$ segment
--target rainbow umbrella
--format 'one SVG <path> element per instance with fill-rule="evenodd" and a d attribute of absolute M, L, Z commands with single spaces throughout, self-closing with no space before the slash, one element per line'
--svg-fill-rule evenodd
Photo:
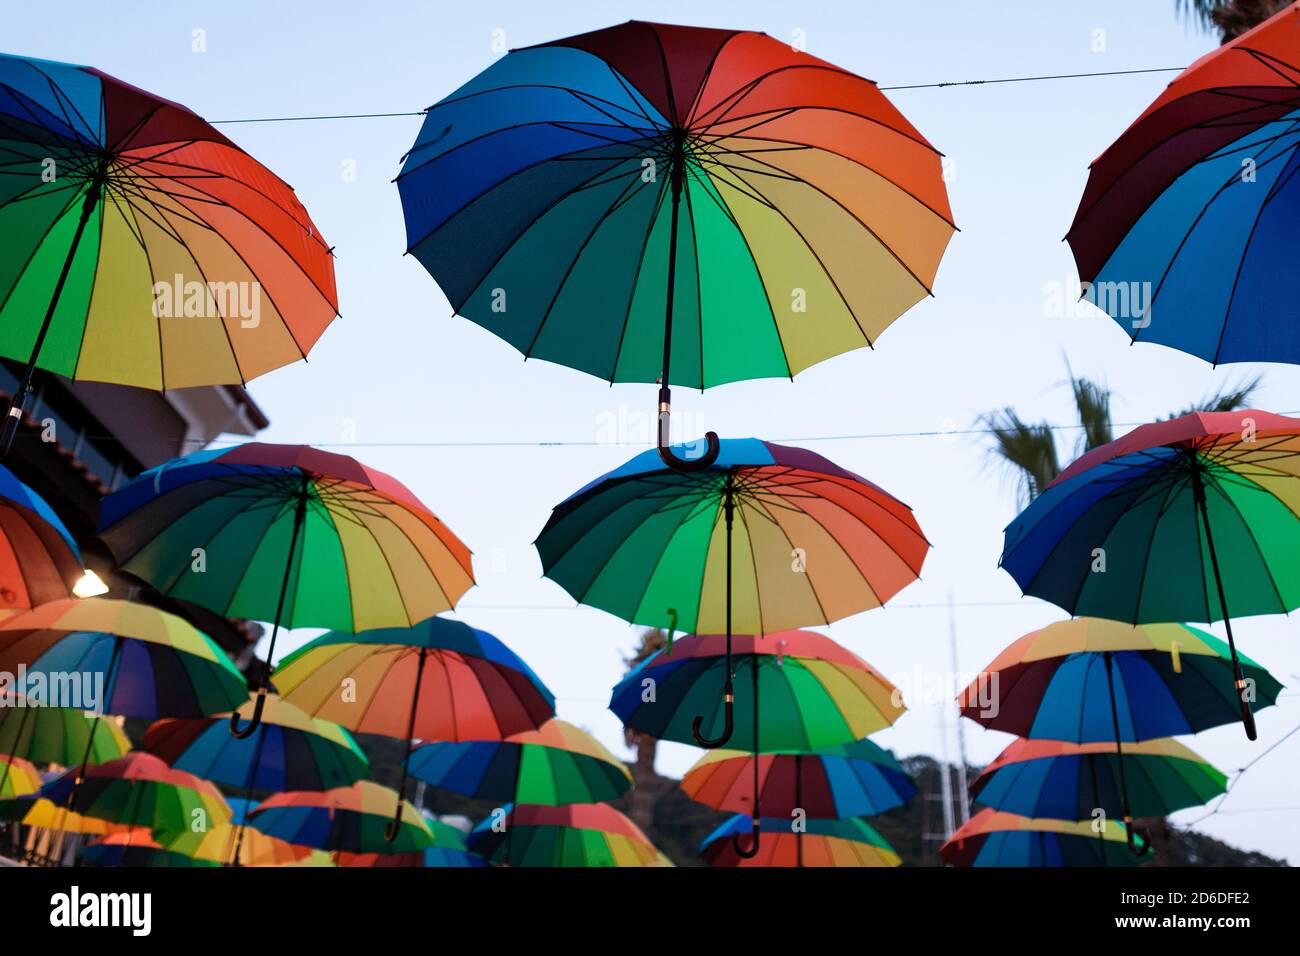
<path fill-rule="evenodd" d="M 768 818 L 760 820 L 762 831 L 768 835 L 759 854 L 747 855 L 736 851 L 741 836 L 753 832 L 755 822 L 744 814 L 738 814 L 722 824 L 701 843 L 700 853 L 713 867 L 893 867 L 901 865 L 901 857 L 876 830 L 860 818 L 836 819 L 810 818 L 802 822 L 804 829 L 796 830 L 790 818 Z"/>
<path fill-rule="evenodd" d="M 433 835 L 435 845 L 421 851 L 402 853 L 352 853 L 341 851 L 334 853 L 334 864 L 343 867 L 409 867 L 440 868 L 467 868 L 486 867 L 488 862 L 481 857 L 468 851 L 465 840 L 466 836 L 462 831 L 448 824 L 433 820 L 425 820 L 426 824 Z"/>
<path fill-rule="evenodd" d="M 831 621 L 881 605 L 918 576 L 929 546 L 910 509 L 879 487 L 811 452 L 755 439 L 725 440 L 718 460 L 708 469 L 685 473 L 665 466 L 654 452 L 646 452 L 583 488 L 556 507 L 536 542 L 545 573 L 579 601 L 647 626 L 725 635 L 725 675 L 731 675 L 731 633 L 762 634 Z M 694 737 L 689 741 L 705 747 L 723 746 L 731 737 L 734 688 L 729 678 L 717 687 L 727 715 L 719 738 Z"/>
<path fill-rule="evenodd" d="M 536 805 L 591 803 L 617 799 L 633 785 L 628 768 L 590 735 L 566 721 L 551 719 L 536 730 L 524 731 L 499 740 L 428 743 L 415 749 L 409 757 L 410 774 L 434 786 L 472 797 Z"/>
<path fill-rule="evenodd" d="M 34 764 L 20 757 L 0 754 L 0 761 L 3 765 L 3 774 L 0 774 L 0 798 L 6 799 L 36 793 L 42 786 L 41 776 Z"/>
<path fill-rule="evenodd" d="M 610 708 L 629 727 L 659 739 L 689 743 L 704 739 L 706 724 L 711 733 L 721 724 L 723 737 L 735 737 L 736 745 L 758 755 L 766 749 L 808 751 L 825 745 L 851 743 L 892 724 L 905 710 L 897 689 L 859 657 L 823 635 L 805 631 L 788 631 L 764 636 L 737 636 L 736 661 L 729 640 L 719 635 L 694 635 L 661 649 L 624 677 L 613 691 Z M 733 714 L 731 683 L 738 676 L 743 684 L 748 670 L 752 709 Z M 754 821 L 761 819 L 761 760 L 750 761 L 753 781 L 751 810 Z M 752 847 L 735 849 L 748 857 L 757 851 L 761 825 L 754 823 Z"/>
<path fill-rule="evenodd" d="M 1195 732 L 1239 719 L 1238 698 L 1224 677 L 1232 672 L 1233 663 L 1227 646 L 1202 630 L 1176 624 L 1155 624 L 1136 627 L 1117 621 L 1082 618 L 1055 623 L 1016 640 L 982 671 L 957 698 L 962 714 L 982 725 L 1026 737 L 1084 743 L 1112 743 L 1115 747 L 1122 814 L 1135 853 L 1141 849 L 1128 802 L 1126 743 Z M 1242 661 L 1262 707 L 1274 703 L 1282 686 L 1263 668 L 1243 656 Z"/>
<path fill-rule="evenodd" d="M 256 804 L 248 799 L 233 798 L 228 800 L 231 810 L 231 820 L 199 831 L 185 830 L 157 830 L 153 835 L 165 850 L 208 864 L 230 863 L 240 866 L 279 866 L 302 861 L 313 852 L 311 848 L 292 844 L 254 830 L 250 833 L 244 832 L 247 814 Z"/>
<path fill-rule="evenodd" d="M 944 843 L 939 852 L 947 865 L 962 867 L 1057 867 L 1138 866 L 1140 860 L 1126 849 L 1125 826 L 1111 819 L 1106 819 L 1097 830 L 1098 820 L 1073 821 L 1052 819 L 1034 819 L 985 808 L 975 814 Z"/>
<path fill-rule="evenodd" d="M 88 835 L 103 835 L 123 832 L 136 828 L 69 811 L 65 805 L 58 806 L 50 800 L 41 797 L 39 791 L 19 796 L 0 805 L 0 819 L 13 820 L 25 826 L 59 832 Z"/>
<path fill-rule="evenodd" d="M 809 750 L 766 750 L 758 755 L 729 750 L 714 750 L 705 753 L 684 775 L 679 786 L 691 799 L 711 807 L 752 817 L 754 808 L 753 765 L 756 760 L 761 807 L 768 816 L 789 818 L 797 809 L 815 818 L 844 818 L 878 814 L 903 805 L 917 793 L 916 786 L 892 753 L 865 739 L 846 744 L 829 744 Z"/>
<path fill-rule="evenodd" d="M 416 809 L 404 800 L 399 801 L 406 813 L 400 813 L 398 792 L 365 779 L 350 786 L 321 791 L 294 791 L 274 794 L 248 812 L 247 825 L 266 835 L 288 843 L 320 849 L 359 853 L 382 852 L 418 852 L 435 845 L 435 837 Z"/>
<path fill-rule="evenodd" d="M 627 817 L 607 804 L 591 803 L 556 806 L 507 805 L 481 822 L 466 838 L 468 848 L 494 864 L 521 867 L 640 867 L 653 865 L 660 854 L 641 830 Z"/>
<path fill-rule="evenodd" d="M 1224 622 L 1232 664 L 1233 696 L 1248 738 L 1256 738 L 1250 688 L 1244 677 L 1231 627 L 1231 616 L 1286 613 L 1300 604 L 1300 496 L 1300 421 L 1256 410 L 1196 414 L 1142 426 L 1085 454 L 1061 473 L 1007 528 L 1001 564 L 1027 593 L 1052 601 L 1074 616 L 1094 616 L 1140 624 L 1187 620 Z"/>
<path fill-rule="evenodd" d="M 80 709 L 27 705 L 22 695 L 16 695 L 16 701 L 0 709 L 0 752 L 25 758 L 36 763 L 68 765 L 75 764 L 86 754 L 88 764 L 103 763 L 122 756 L 131 749 L 131 743 L 122 729 L 110 721 L 94 721 L 94 715 Z"/>
<path fill-rule="evenodd" d="M 0 54 L 0 232 L 6 236 L 5 259 L 0 272 L 0 354 L 28 363 L 0 437 L 0 458 L 11 446 L 36 367 L 67 377 L 159 389 L 241 383 L 305 356 L 338 312 L 331 251 L 290 187 L 188 109 L 142 91 L 92 68 Z"/>
<path fill-rule="evenodd" d="M 383 628 L 357 634 L 333 632 L 320 636 L 284 659 L 274 676 L 284 698 L 313 716 L 331 720 L 360 733 L 378 734 L 406 740 L 406 757 L 398 792 L 404 795 L 414 740 L 499 740 L 519 732 L 535 729 L 554 715 L 554 696 L 522 660 L 493 635 L 448 618 L 434 617 L 408 628 Z M 398 803 L 394 834 L 404 805 Z M 353 693 L 340 693 L 345 681 Z"/>
<path fill-rule="evenodd" d="M 220 866 L 219 862 L 186 854 L 159 842 L 146 827 L 101 837 L 81 848 L 78 852 L 79 857 L 85 862 L 95 866 L 112 867 L 211 867 Z"/>
<path fill-rule="evenodd" d="M 1113 742 L 1073 743 L 1063 741 L 1020 739 L 1008 746 L 971 784 L 971 796 L 976 802 L 995 809 L 1028 817 L 1073 820 L 1088 819 L 1098 808 L 1114 818 L 1123 814 L 1120 778 L 1120 747 Z M 1127 784 L 1127 797 L 1135 817 L 1156 817 L 1205 803 L 1226 792 L 1226 776 L 1188 748 L 1168 737 L 1127 744 L 1122 756 Z"/>
<path fill-rule="evenodd" d="M 887 326 L 928 293 L 953 227 L 938 153 L 871 82 L 759 33 L 631 22 L 512 52 L 431 108 L 398 177 L 410 252 L 434 276 L 454 309 L 531 357 L 564 364 L 613 382 L 660 383 L 659 454 L 674 467 L 706 467 L 720 451 L 715 434 L 703 459 L 685 463 L 668 448 L 670 384 L 701 388 L 737 380 L 791 376 L 820 360 L 874 343 Z"/>
<path fill-rule="evenodd" d="M 100 518 L 101 536 L 123 568 L 173 597 L 199 604 L 226 616 L 271 621 L 273 626 L 266 660 L 272 661 L 280 628 L 321 627 L 354 630 L 410 625 L 452 607 L 473 582 L 469 549 L 400 482 L 349 457 L 300 446 L 250 443 L 190 454 L 143 473 L 103 500 Z M 231 733 L 248 737 L 262 718 L 268 687 L 261 681 L 250 726 L 240 729 L 238 712 L 231 715 Z"/>
<path fill-rule="evenodd" d="M 1133 340 L 1160 343 L 1218 364 L 1247 361 L 1300 363 L 1300 325 L 1296 323 L 1300 281 L 1293 267 L 1300 199 L 1300 9 L 1292 4 L 1261 25 L 1200 58 L 1173 80 L 1146 110 L 1095 162 L 1068 238 L 1085 286 L 1085 298 L 1113 317 Z"/>
<path fill-rule="evenodd" d="M 70 596 L 72 586 L 82 574 L 82 560 L 76 542 L 51 507 L 39 496 L 4 467 L 0 465 L 0 609 L 25 608 Z"/>
<path fill-rule="evenodd" d="M 209 827 L 230 822 L 230 807 L 215 786 L 190 774 L 170 768 L 158 758 L 149 754 L 134 752 L 116 760 L 86 768 L 83 774 L 70 770 L 44 783 L 37 797 L 67 808 L 71 813 L 132 827 L 173 830 Z M 21 800 L 0 802 L 0 814 L 11 816 L 16 811 L 26 812 L 31 807 Z"/>

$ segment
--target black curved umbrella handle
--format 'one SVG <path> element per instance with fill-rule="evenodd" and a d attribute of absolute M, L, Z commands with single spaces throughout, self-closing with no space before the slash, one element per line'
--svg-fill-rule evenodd
<path fill-rule="evenodd" d="M 395 842 L 400 831 L 404 805 L 399 799 L 394 818 L 386 824 L 384 835 L 386 841 L 390 843 Z"/>
<path fill-rule="evenodd" d="M 752 819 L 752 836 L 749 846 L 744 846 L 740 834 L 732 834 L 732 846 L 737 855 L 743 859 L 753 859 L 760 850 L 760 823 L 759 819 Z"/>
<path fill-rule="evenodd" d="M 259 692 L 255 702 L 254 710 L 249 725 L 244 728 L 240 728 L 240 716 L 237 710 L 231 713 L 230 732 L 235 739 L 245 739 L 252 735 L 261 724 L 266 698 L 266 692 L 264 687 Z"/>
<path fill-rule="evenodd" d="M 1240 716 L 1247 738 L 1252 741 L 1257 740 L 1257 730 L 1255 720 L 1249 703 L 1244 696 L 1245 688 L 1245 680 L 1239 676 L 1235 682 L 1239 705 Z"/>
<path fill-rule="evenodd" d="M 703 455 L 693 459 L 681 459 L 672 451 L 669 440 L 670 428 L 670 391 L 666 385 L 660 387 L 659 400 L 659 425 L 657 433 L 657 449 L 662 462 L 677 471 L 689 473 L 706 470 L 716 462 L 721 450 L 720 441 L 717 434 L 710 430 L 705 436 L 707 446 Z"/>
<path fill-rule="evenodd" d="M 692 723 L 692 735 L 699 746 L 708 749 L 715 749 L 721 747 L 729 741 L 733 733 L 734 727 L 734 694 L 729 692 L 724 695 L 724 725 L 722 733 L 718 738 L 712 739 L 705 737 L 702 732 L 703 716 L 696 716 Z"/>
<path fill-rule="evenodd" d="M 1131 818 L 1125 818 L 1125 828 L 1127 845 L 1130 852 L 1136 857 L 1143 857 L 1149 854 L 1152 848 L 1150 831 L 1146 828 L 1135 826 Z"/>

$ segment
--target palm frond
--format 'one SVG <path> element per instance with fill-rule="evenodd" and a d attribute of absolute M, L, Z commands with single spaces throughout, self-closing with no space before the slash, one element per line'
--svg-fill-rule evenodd
<path fill-rule="evenodd" d="M 1080 442 L 1079 454 L 1083 453 L 1113 440 L 1114 436 L 1110 407 L 1111 401 L 1111 393 L 1109 389 L 1088 379 L 1074 377 L 1071 372 L 1071 386 L 1082 431 Z"/>
<path fill-rule="evenodd" d="M 1228 388 L 1208 395 L 1195 404 L 1169 416 L 1173 418 L 1196 412 L 1228 412 L 1250 407 L 1252 399 L 1262 382 L 1262 377 L 1257 375 Z"/>
<path fill-rule="evenodd" d="M 1039 494 L 1061 472 L 1052 427 L 1048 423 L 1032 424 L 1024 422 L 1013 408 L 1008 408 L 982 416 L 981 421 L 993 435 L 994 445 L 991 451 L 1011 471 L 1017 482 L 1022 504 L 1026 504 Z"/>

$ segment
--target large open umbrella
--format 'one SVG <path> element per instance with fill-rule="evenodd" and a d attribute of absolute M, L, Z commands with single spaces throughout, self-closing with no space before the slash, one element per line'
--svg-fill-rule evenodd
<path fill-rule="evenodd" d="M 97 838 L 79 850 L 78 855 L 80 859 L 94 866 L 113 867 L 215 867 L 221 864 L 217 861 L 188 854 L 160 842 L 146 826 Z"/>
<path fill-rule="evenodd" d="M 790 817 L 796 810 L 815 818 L 844 818 L 878 814 L 902 806 L 917 793 L 916 785 L 891 753 L 866 738 L 849 744 L 831 744 L 805 750 L 793 749 L 766 749 L 758 755 L 728 750 L 709 750 L 684 775 L 679 786 L 692 799 L 718 809 L 752 816 L 755 802 L 752 781 L 755 760 L 761 787 L 758 791 L 763 812 L 771 818 Z"/>
<path fill-rule="evenodd" d="M 253 866 L 276 866 L 301 862 L 314 852 L 311 848 L 289 843 L 256 830 L 246 831 L 247 815 L 257 804 L 245 798 L 233 798 L 228 801 L 231 808 L 231 820 L 196 831 L 191 829 L 177 830 L 162 829 L 152 832 L 158 843 L 167 851 L 214 864 L 232 864 L 244 867 Z"/>
<path fill-rule="evenodd" d="M 413 750 L 409 758 L 411 775 L 432 785 L 468 796 L 522 804 L 551 805 L 598 802 L 617 799 L 632 786 L 632 777 L 626 766 L 589 734 L 566 721 L 551 719 L 537 729 L 519 732 L 503 739 L 427 743 Z"/>
<path fill-rule="evenodd" d="M 467 848 L 494 863 L 515 867 L 639 867 L 654 865 L 659 853 L 645 834 L 627 817 L 607 804 L 592 803 L 555 806 L 507 805 L 481 822 L 466 839 Z"/>
<path fill-rule="evenodd" d="M 735 660 L 730 642 L 720 635 L 693 635 L 657 652 L 628 674 L 613 690 L 610 706 L 626 726 L 658 738 L 693 744 L 722 726 L 722 736 L 756 755 L 766 749 L 807 751 L 827 745 L 851 743 L 892 724 L 905 710 L 896 688 L 859 657 L 823 635 L 805 631 L 789 631 L 763 636 L 739 636 Z M 762 761 L 752 760 L 751 814 L 755 821 L 761 819 Z M 730 687 L 737 676 L 743 687 L 748 670 L 750 707 L 733 710 Z M 762 826 L 754 824 L 752 845 L 735 849 L 745 857 L 757 852 Z"/>
<path fill-rule="evenodd" d="M 470 868 L 487 867 L 487 861 L 482 857 L 470 852 L 466 844 L 466 834 L 451 825 L 434 820 L 423 821 L 434 837 L 434 846 L 418 851 L 399 853 L 355 853 L 337 850 L 334 854 L 335 865 L 343 867 L 380 867 Z"/>
<path fill-rule="evenodd" d="M 726 663 L 720 693 L 726 718 L 718 738 L 697 735 L 690 741 L 706 747 L 722 746 L 730 738 L 734 697 L 730 661 L 732 632 L 763 634 L 832 621 L 881 605 L 918 576 L 929 545 L 909 508 L 879 487 L 811 452 L 755 439 L 724 440 L 719 458 L 707 469 L 687 473 L 665 466 L 653 451 L 639 455 L 620 468 L 592 482 L 558 505 L 536 541 L 545 573 L 581 602 L 598 607 L 638 624 L 724 636 Z"/>
<path fill-rule="evenodd" d="M 959 867 L 1042 867 L 1137 866 L 1141 860 L 1126 848 L 1125 826 L 1111 819 L 1071 821 L 1054 819 L 1035 819 L 986 808 L 975 814 L 944 843 L 939 852 L 947 864 Z"/>
<path fill-rule="evenodd" d="M 122 756 L 131 749 L 131 742 L 122 729 L 111 721 L 95 721 L 92 713 L 74 708 L 28 705 L 22 695 L 15 695 L 13 701 L 0 709 L 0 753 L 18 756 L 36 763 L 68 765 L 76 763 L 85 755 L 89 764 L 103 763 Z"/>
<path fill-rule="evenodd" d="M 1135 818 L 1163 816 L 1181 809 L 1204 804 L 1226 791 L 1226 776 L 1188 748 L 1169 737 L 1126 744 L 1122 749 L 1114 742 L 1072 743 L 1063 741 L 1023 739 L 1013 742 L 971 782 L 970 793 L 976 802 L 995 809 L 1029 817 L 1073 820 L 1088 819 L 1098 808 L 1114 818 L 1123 814 L 1120 775 L 1125 770 L 1128 803 Z"/>
<path fill-rule="evenodd" d="M 331 720 L 358 733 L 373 733 L 405 740 L 406 752 L 398 793 L 404 795 L 414 739 L 434 741 L 497 740 L 538 727 L 554 716 L 554 696 L 522 660 L 493 635 L 448 618 L 434 617 L 407 628 L 381 628 L 360 633 L 332 632 L 315 639 L 286 658 L 274 675 L 283 698 L 313 716 Z M 405 803 L 398 803 L 391 833 L 395 834 Z"/>
<path fill-rule="evenodd" d="M 1070 613 L 1144 624 L 1182 620 L 1224 622 L 1233 667 L 1234 697 L 1249 739 L 1257 738 L 1251 704 L 1258 696 L 1243 675 L 1231 627 L 1231 616 L 1286 613 L 1300 605 L 1300 495 L 1300 421 L 1253 409 L 1219 413 L 1197 413 L 1143 426 L 1082 456 L 1065 470 L 1006 529 L 1001 564 L 1027 593 L 1054 602 Z"/>
<path fill-rule="evenodd" d="M 106 498 L 101 507 L 101 536 L 123 569 L 142 578 L 162 592 L 230 616 L 272 622 L 267 662 L 272 662 L 280 629 L 307 626 L 353 630 L 407 626 L 451 608 L 473 582 L 469 549 L 400 482 L 351 458 L 302 446 L 252 443 L 194 453 L 146 471 Z M 260 679 L 251 724 L 240 729 L 238 712 L 231 715 L 232 734 L 250 736 L 262 718 L 268 685 Z"/>
<path fill-rule="evenodd" d="M 1292 4 L 1261 25 L 1200 58 L 1173 80 L 1122 136 L 1094 162 L 1075 220 L 1068 234 L 1088 300 L 1113 317 L 1135 341 L 1149 341 L 1176 348 L 1217 364 L 1247 361 L 1300 363 L 1300 274 L 1292 267 L 1300 234 L 1300 8 Z"/>
<path fill-rule="evenodd" d="M 76 542 L 51 507 L 37 494 L 0 464 L 0 609 L 24 608 L 70 596 L 72 587 L 82 573 L 82 560 Z"/>
<path fill-rule="evenodd" d="M 0 231 L 6 238 L 0 270 L 0 354 L 28 363 L 0 435 L 0 458 L 11 446 L 36 367 L 68 377 L 159 389 L 241 383 L 305 356 L 338 312 L 331 251 L 290 187 L 188 109 L 150 94 L 92 68 L 0 54 Z"/>
<path fill-rule="evenodd" d="M 716 434 L 703 458 L 685 462 L 668 448 L 670 384 L 702 388 L 745 378 L 788 377 L 823 359 L 873 343 L 890 323 L 927 294 L 954 228 L 937 152 L 879 91 L 875 84 L 760 33 L 633 22 L 512 52 L 431 108 L 397 180 L 406 220 L 408 249 L 438 281 L 455 311 L 503 338 L 526 356 L 556 362 L 616 382 L 659 383 L 659 452 L 668 465 L 706 468 L 719 453 Z"/>
<path fill-rule="evenodd" d="M 759 854 L 749 855 L 737 851 L 739 837 L 753 831 L 755 822 L 745 814 L 738 814 L 723 823 L 702 842 L 699 853 L 714 867 L 893 867 L 901 865 L 901 857 L 872 826 L 860 818 L 834 819 L 811 818 L 801 821 L 797 830 L 791 818 L 772 817 L 758 821 L 768 835 Z"/>

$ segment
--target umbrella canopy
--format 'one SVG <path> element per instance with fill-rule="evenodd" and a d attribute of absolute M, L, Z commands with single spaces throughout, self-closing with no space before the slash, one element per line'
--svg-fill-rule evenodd
<path fill-rule="evenodd" d="M 435 846 L 417 852 L 399 853 L 351 853 L 342 851 L 334 853 L 335 865 L 346 867 L 414 867 L 437 868 L 464 868 L 487 867 L 487 860 L 468 851 L 465 840 L 466 836 L 462 831 L 448 824 L 433 820 L 425 820 L 426 824 L 433 835 Z"/>
<path fill-rule="evenodd" d="M 1043 867 L 1138 866 L 1141 860 L 1128 850 L 1123 825 L 1111 819 L 1105 820 L 1102 829 L 1094 830 L 1095 820 L 1072 821 L 1052 819 L 1034 819 L 984 808 L 973 816 L 938 850 L 944 861 L 951 866 Z"/>
<path fill-rule="evenodd" d="M 739 688 L 751 688 L 755 669 L 758 677 L 759 719 L 757 740 L 751 706 L 735 707 L 732 748 L 747 750 L 807 751 L 830 745 L 849 744 L 892 724 L 905 710 L 896 688 L 862 659 L 824 635 L 806 631 L 788 631 L 764 636 L 736 636 L 735 671 Z M 610 708 L 627 726 L 659 739 L 694 744 L 693 716 L 703 714 L 702 729 L 712 733 L 726 722 L 721 690 L 727 676 L 723 637 L 719 635 L 693 635 L 655 653 L 623 678 L 613 691 Z"/>
<path fill-rule="evenodd" d="M 466 839 L 467 848 L 495 864 L 522 867 L 637 867 L 653 865 L 659 853 L 640 829 L 628 818 L 606 803 L 554 806 L 506 805 L 503 815 L 493 814 L 479 824 Z"/>
<path fill-rule="evenodd" d="M 125 600 L 97 598 L 59 600 L 0 619 L 0 671 L 16 672 L 21 664 L 28 672 L 28 697 L 34 699 L 32 675 L 82 675 L 102 681 L 102 700 L 81 700 L 81 705 L 105 713 L 153 719 L 163 716 L 197 716 L 228 711 L 248 699 L 245 680 L 222 649 L 182 618 L 151 606 Z M 99 695 L 83 689 L 83 697 Z"/>
<path fill-rule="evenodd" d="M 87 764 L 103 763 L 122 756 L 131 749 L 131 743 L 121 728 L 111 721 L 95 721 L 91 715 L 79 709 L 25 705 L 23 696 L 18 696 L 15 703 L 0 709 L 0 754 L 10 754 L 25 758 L 36 763 L 68 765 L 77 764 L 88 751 Z"/>
<path fill-rule="evenodd" d="M 80 783 L 76 770 L 70 770 L 47 782 L 40 790 L 39 796 L 74 813 L 132 827 L 173 830 L 211 827 L 230 821 L 230 807 L 214 785 L 185 772 L 172 769 L 152 754 L 133 752 L 113 761 L 87 768 Z"/>
<path fill-rule="evenodd" d="M 1283 613 L 1300 606 L 1300 565 L 1292 559 L 1300 545 L 1300 420 L 1255 410 L 1195 414 L 1143 426 L 1086 454 L 1062 472 L 1006 529 L 1002 565 L 1026 592 L 1053 602 L 1072 614 L 1143 623 L 1189 620 L 1225 622 L 1243 724 L 1254 739 L 1253 716 L 1231 629 L 1232 616 Z"/>
<path fill-rule="evenodd" d="M 1114 818 L 1123 816 L 1118 747 L 1112 742 L 1080 744 L 1061 741 L 1019 739 L 1006 748 L 971 784 L 971 796 L 976 802 L 1004 812 L 1037 818 L 1052 818 L 1072 821 L 1089 819 L 1098 807 Z M 1164 816 L 1181 809 L 1201 805 L 1226 792 L 1226 776 L 1185 746 L 1167 737 L 1126 745 L 1122 755 L 1131 810 L 1135 817 Z"/>
<path fill-rule="evenodd" d="M 0 54 L 0 172 L 0 232 L 6 236 L 5 260 L 0 270 L 0 353 L 67 377 L 159 389 L 241 383 L 304 357 L 338 312 L 331 251 L 290 187 L 190 110 L 136 88 L 93 68 Z"/>
<path fill-rule="evenodd" d="M 363 853 L 417 852 L 435 845 L 435 838 L 415 808 L 403 800 L 404 813 L 398 814 L 399 795 L 391 789 L 365 779 L 350 786 L 323 791 L 297 791 L 275 794 L 248 812 L 247 826 L 286 842 L 320 849 Z M 385 831 L 394 832 L 391 841 Z"/>
<path fill-rule="evenodd" d="M 435 277 L 455 310 L 504 339 L 525 355 L 577 368 L 612 382 L 659 382 L 664 437 L 670 383 L 698 388 L 745 379 L 789 376 L 828 357 L 872 344 L 891 322 L 928 294 L 944 249 L 954 230 L 938 153 L 870 82 L 759 33 L 633 22 L 515 51 L 430 109 L 397 180 L 406 219 L 408 250 Z M 606 305 L 598 320 L 590 303 Z"/>
<path fill-rule="evenodd" d="M 1297 218 L 1300 203 L 1300 9 L 1292 4 L 1258 27 L 1207 54 L 1185 69 L 1095 163 L 1068 238 L 1089 300 L 1113 317 L 1134 341 L 1154 342 L 1196 355 L 1215 364 L 1248 361 L 1300 363 L 1300 279 L 1290 267 L 1298 241 Z"/>
<path fill-rule="evenodd" d="M 71 589 L 82 572 L 82 559 L 75 541 L 52 508 L 39 496 L 4 467 L 0 465 L 0 609 L 25 608 L 71 596 Z"/>
<path fill-rule="evenodd" d="M 764 837 L 756 855 L 748 856 L 736 852 L 736 842 L 740 836 L 752 833 L 752 822 L 748 815 L 738 814 L 725 822 L 704 840 L 700 848 L 701 855 L 714 867 L 892 867 L 901 865 L 901 857 L 875 829 L 862 819 L 854 818 L 840 820 L 811 818 L 805 821 L 805 832 L 794 832 L 790 818 L 764 818 L 760 821 Z"/>
<path fill-rule="evenodd" d="M 410 774 L 434 786 L 473 797 L 536 805 L 591 803 L 616 799 L 632 786 L 632 776 L 625 765 L 590 735 L 566 721 L 551 719 L 536 730 L 524 731 L 501 740 L 430 743 L 416 748 L 410 756 Z"/>
<path fill-rule="evenodd" d="M 754 439 L 725 439 L 719 459 L 707 470 L 687 474 L 667 467 L 654 452 L 646 452 L 582 488 L 556 507 L 536 542 L 546 574 L 580 602 L 611 612 L 632 623 L 699 633 L 723 633 L 727 628 L 728 540 L 733 546 L 731 625 L 737 633 L 759 634 L 830 622 L 881 605 L 918 576 L 929 546 L 910 509 L 878 486 L 807 450 Z"/>
<path fill-rule="evenodd" d="M 0 804 L 0 819 L 11 820 L 26 826 L 60 832 L 90 835 L 103 835 L 123 832 L 140 828 L 119 824 L 73 812 L 42 797 L 39 792 L 26 794 Z"/>
<path fill-rule="evenodd" d="M 713 750 L 706 753 L 682 778 L 681 789 L 693 800 L 721 810 L 752 816 L 754 805 L 752 782 L 755 759 L 758 763 L 761 808 L 766 815 L 788 818 L 798 809 L 815 818 L 844 818 L 877 814 L 903 805 L 917 793 L 915 785 L 891 752 L 866 739 L 847 744 L 826 745 L 809 751 L 766 751 L 758 755 L 730 750 Z"/>
<path fill-rule="evenodd" d="M 211 867 L 221 865 L 217 861 L 196 857 L 172 848 L 158 841 L 146 827 L 101 837 L 81 848 L 77 853 L 84 862 L 94 866 L 117 867 Z"/>
<path fill-rule="evenodd" d="M 247 799 L 231 798 L 229 802 L 231 809 L 231 820 L 197 832 L 188 829 L 179 831 L 158 830 L 153 834 L 164 849 L 198 861 L 215 864 L 231 863 L 241 866 L 276 866 L 301 862 L 313 852 L 312 848 L 291 844 L 255 830 L 242 832 L 248 813 L 256 804 Z"/>
<path fill-rule="evenodd" d="M 308 716 L 300 708 L 269 693 L 262 722 L 256 732 L 248 738 L 233 738 L 228 731 L 229 715 L 192 719 L 168 719 L 154 723 L 145 734 L 142 746 L 178 769 L 227 785 L 254 790 L 322 790 L 353 783 L 369 775 L 369 761 L 348 732 L 337 724 Z M 238 709 L 242 717 L 250 717 L 255 703 L 249 699 Z"/>
<path fill-rule="evenodd" d="M 987 727 L 1026 737 L 1082 743 L 1113 743 L 1116 737 L 1127 743 L 1197 732 L 1237 720 L 1238 709 L 1230 678 L 1231 662 L 1226 644 L 1204 631 L 1181 624 L 1152 624 L 1138 626 L 1088 617 L 1054 623 L 1017 639 L 993 660 L 957 698 L 963 715 Z M 1256 690 L 1256 709 L 1275 703 L 1282 686 L 1268 672 L 1248 658 L 1243 658 L 1243 668 Z M 1110 709 L 1114 689 L 1115 714 Z"/>
<path fill-rule="evenodd" d="M 407 628 L 386 628 L 355 633 L 333 632 L 320 636 L 285 658 L 275 673 L 275 682 L 284 700 L 319 718 L 335 722 L 356 732 L 426 740 L 499 740 L 519 732 L 535 729 L 554 715 L 554 697 L 527 664 L 493 635 L 450 618 L 436 617 Z M 341 693 L 342 681 L 351 678 L 352 695 Z M 414 700 L 414 734 L 408 733 Z"/>
<path fill-rule="evenodd" d="M 41 776 L 34 764 L 20 757 L 0 754 L 0 800 L 35 793 L 43 786 Z"/>

